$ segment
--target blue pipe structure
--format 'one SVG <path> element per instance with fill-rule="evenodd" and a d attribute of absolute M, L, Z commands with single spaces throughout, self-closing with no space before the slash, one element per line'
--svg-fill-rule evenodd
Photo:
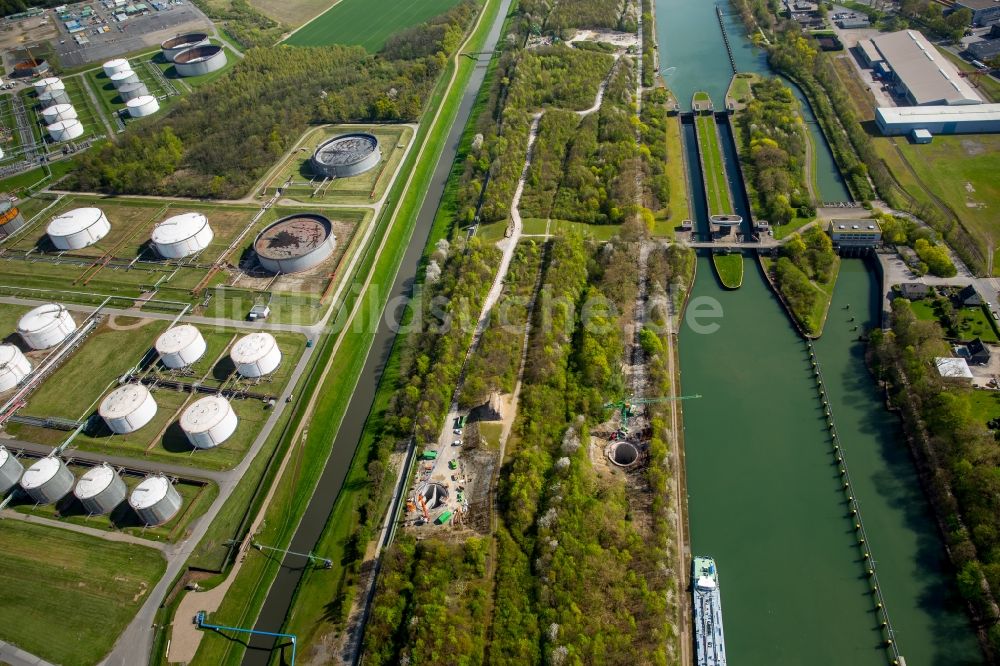
<path fill-rule="evenodd" d="M 291 658 L 291 666 L 294 666 L 295 662 L 297 641 L 296 635 L 263 631 L 253 629 L 249 629 L 210 624 L 205 621 L 206 615 L 206 611 L 200 611 L 196 614 L 195 621 L 199 628 L 220 631 L 229 631 L 254 635 L 267 636 L 278 638 L 287 638 L 291 640 L 292 651 Z"/>

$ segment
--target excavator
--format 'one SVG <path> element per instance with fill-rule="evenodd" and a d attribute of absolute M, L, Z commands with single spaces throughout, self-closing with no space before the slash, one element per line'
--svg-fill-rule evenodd
<path fill-rule="evenodd" d="M 700 393 L 686 396 L 668 397 L 640 398 L 632 397 L 606 403 L 603 407 L 605 409 L 615 409 L 620 412 L 621 420 L 621 426 L 619 432 L 624 435 L 628 433 L 628 418 L 634 414 L 634 408 L 639 405 L 667 402 L 701 398 Z"/>

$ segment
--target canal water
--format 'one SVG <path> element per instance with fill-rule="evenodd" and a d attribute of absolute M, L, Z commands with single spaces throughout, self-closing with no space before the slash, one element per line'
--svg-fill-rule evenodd
<path fill-rule="evenodd" d="M 702 326 L 682 325 L 680 345 L 683 391 L 705 396 L 685 403 L 684 418 L 692 552 L 715 557 L 719 566 L 727 647 L 734 664 L 885 665 L 889 660 L 839 474 L 805 345 L 767 284 L 754 257 L 746 257 L 744 286 L 734 292 L 721 288 L 707 256 L 701 256 L 687 319 L 717 302 L 723 316 L 700 319 Z M 844 259 L 826 329 L 815 347 L 868 533 L 896 640 L 909 666 L 981 664 L 977 643 L 955 592 L 945 554 L 896 419 L 886 411 L 865 365 L 859 332 L 878 323 L 879 286 L 877 275 L 860 259 Z M 694 89 L 704 89 L 721 101 L 731 73 L 719 31 L 713 3 L 686 3 L 679 0 L 656 0 L 661 62 L 679 100 L 689 100 Z M 746 41 L 738 17 L 729 16 L 729 33 L 740 69 L 767 66 Z M 688 151 L 688 166 L 693 186 L 693 214 L 701 230 L 708 221 L 696 158 Z M 820 178 L 824 200 L 834 199 L 825 180 Z M 685 125 L 685 144 L 690 147 L 694 130 Z M 714 322 L 718 329 L 708 333 L 701 327 Z M 694 64 L 668 70 L 676 62 Z"/>

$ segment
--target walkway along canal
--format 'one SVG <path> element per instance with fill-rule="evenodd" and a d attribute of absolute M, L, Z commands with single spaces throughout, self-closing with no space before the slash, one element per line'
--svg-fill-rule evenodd
<path fill-rule="evenodd" d="M 734 662 L 753 664 L 814 664 L 872 666 L 891 663 L 866 566 L 831 438 L 808 351 L 754 261 L 748 261 L 743 287 L 736 292 L 720 288 L 706 254 L 701 258 L 687 316 L 718 306 L 720 318 L 700 318 L 701 326 L 682 325 L 680 350 L 683 390 L 700 392 L 706 399 L 684 405 L 685 449 L 692 553 L 714 556 L 719 566 L 728 650 Z M 895 416 L 887 412 L 863 361 L 864 343 L 857 339 L 867 326 L 877 324 L 878 277 L 861 259 L 847 259 L 842 266 L 825 335 L 814 347 L 843 449 L 849 461 L 853 496 L 859 504 L 898 646 L 908 666 L 980 664 L 983 660 L 954 587 L 953 577 Z M 694 86 L 722 95 L 731 74 L 713 3 L 686 3 L 681 0 L 657 0 L 659 44 L 673 46 L 662 53 L 661 66 L 669 70 L 673 62 L 694 63 L 666 78 L 679 99 L 689 99 Z M 697 158 L 690 154 L 693 129 L 684 125 L 694 218 L 700 231 L 708 226 Z M 758 55 L 755 68 L 746 66 L 751 49 L 742 26 L 729 26 L 729 38 L 741 69 L 769 73 Z M 842 182 L 820 177 L 820 193 L 825 200 L 844 198 Z M 708 333 L 702 326 L 715 323 L 718 329 Z M 737 212 L 745 204 L 737 193 Z"/>

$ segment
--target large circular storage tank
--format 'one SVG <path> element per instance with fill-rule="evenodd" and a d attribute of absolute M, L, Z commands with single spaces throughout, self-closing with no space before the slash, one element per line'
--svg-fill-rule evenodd
<path fill-rule="evenodd" d="M 34 83 L 33 87 L 37 95 L 54 90 L 65 90 L 65 84 L 59 77 L 46 77 Z"/>
<path fill-rule="evenodd" d="M 212 448 L 219 445 L 231 436 L 238 426 L 238 419 L 228 400 L 220 395 L 212 395 L 200 399 L 189 406 L 184 412 L 180 420 L 180 425 L 191 445 L 196 448 L 203 449 Z"/>
<path fill-rule="evenodd" d="M 38 97 L 39 102 L 44 109 L 57 104 L 66 104 L 70 103 L 70 98 L 67 92 L 63 89 L 54 89 L 39 94 Z"/>
<path fill-rule="evenodd" d="M 63 461 L 56 457 L 46 457 L 37 461 L 24 472 L 20 481 L 21 486 L 37 504 L 51 504 L 57 502 L 70 492 L 74 482 L 74 476 Z"/>
<path fill-rule="evenodd" d="M 46 349 L 60 344 L 76 330 L 76 323 L 68 310 L 62 304 L 50 303 L 35 308 L 23 315 L 18 323 L 18 333 L 29 347 L 36 350 Z"/>
<path fill-rule="evenodd" d="M 156 402 L 149 390 L 143 384 L 126 384 L 119 387 L 106 396 L 101 403 L 98 412 L 111 431 L 117 434 L 126 434 L 136 431 L 151 421 L 155 415 L 157 410 Z"/>
<path fill-rule="evenodd" d="M 0 347 L 0 392 L 4 392 L 14 388 L 31 373 L 31 364 L 17 346 L 3 343 Z"/>
<path fill-rule="evenodd" d="M 18 208 L 8 201 L 0 202 L 0 238 L 8 236 L 25 225 L 25 221 L 21 213 Z"/>
<path fill-rule="evenodd" d="M 117 89 L 119 96 L 124 103 L 143 96 L 150 95 L 147 86 L 142 82 L 124 84 Z"/>
<path fill-rule="evenodd" d="M 336 239 L 329 219 L 319 214 L 302 213 L 283 218 L 266 227 L 257 237 L 254 242 L 254 250 L 262 267 L 273 273 L 293 273 L 307 270 L 319 264 L 332 255 L 336 247 Z"/>
<path fill-rule="evenodd" d="M 151 239 L 157 252 L 164 258 L 182 258 L 204 249 L 210 244 L 214 237 L 214 233 L 208 223 L 207 217 L 201 213 L 191 212 L 170 217 L 156 225 L 152 233 Z"/>
<path fill-rule="evenodd" d="M 374 135 L 366 133 L 351 133 L 334 137 L 320 144 L 311 158 L 312 169 L 319 175 L 332 178 L 343 178 L 358 175 L 378 165 L 381 159 L 381 154 L 378 140 Z"/>
<path fill-rule="evenodd" d="M 23 467 L 13 454 L 0 444 L 0 496 L 4 495 L 17 485 L 23 473 Z"/>
<path fill-rule="evenodd" d="M 260 377 L 272 373 L 280 364 L 282 356 L 276 340 L 271 334 L 264 332 L 254 332 L 239 339 L 233 346 L 230 355 L 238 373 L 242 376 L 251 378 Z"/>
<path fill-rule="evenodd" d="M 165 366 L 172 369 L 182 368 L 192 364 L 199 360 L 205 352 L 207 347 L 206 341 L 200 332 L 195 326 L 188 324 L 183 324 L 169 329 L 159 336 L 155 344 L 155 348 Z"/>
<path fill-rule="evenodd" d="M 178 35 L 162 42 L 161 47 L 164 56 L 168 61 L 173 62 L 178 54 L 186 50 L 196 47 L 210 44 L 208 34 L 196 32 Z"/>
<path fill-rule="evenodd" d="M 131 84 L 141 82 L 138 76 L 133 70 L 124 70 L 117 72 L 109 77 L 113 86 L 116 90 L 127 84 Z"/>
<path fill-rule="evenodd" d="M 141 520 L 148 526 L 160 525 L 170 520 L 180 508 L 182 501 L 180 495 L 167 478 L 161 475 L 157 475 L 146 478 L 134 488 L 129 498 L 129 503 Z"/>
<path fill-rule="evenodd" d="M 209 44 L 183 50 L 175 55 L 173 61 L 178 75 L 185 77 L 203 75 L 220 69 L 226 65 L 227 59 L 225 52 L 222 47 Z"/>
<path fill-rule="evenodd" d="M 58 142 L 71 140 L 80 137 L 84 132 L 84 128 L 78 119 L 58 121 L 45 127 L 52 140 Z"/>
<path fill-rule="evenodd" d="M 108 61 L 103 64 L 103 70 L 106 76 L 110 78 L 115 74 L 121 71 L 132 70 L 131 66 L 127 60 L 119 58 L 117 59 L 113 59 Z"/>
<path fill-rule="evenodd" d="M 73 120 L 78 118 L 78 114 L 75 108 L 72 104 L 57 104 L 47 108 L 42 111 L 43 120 L 47 125 L 60 121 Z"/>
<path fill-rule="evenodd" d="M 109 464 L 103 463 L 86 472 L 77 482 L 73 492 L 84 508 L 90 514 L 107 514 L 114 510 L 126 498 L 127 490 L 125 482 Z"/>
<path fill-rule="evenodd" d="M 71 210 L 52 219 L 47 228 L 47 234 L 55 247 L 60 250 L 74 250 L 84 248 L 102 239 L 110 230 L 110 222 L 102 210 L 94 207 L 85 207 Z"/>
<path fill-rule="evenodd" d="M 132 118 L 136 118 L 145 117 L 153 114 L 159 110 L 159 104 L 156 98 L 150 95 L 145 95 L 129 100 L 126 105 L 129 113 Z"/>

